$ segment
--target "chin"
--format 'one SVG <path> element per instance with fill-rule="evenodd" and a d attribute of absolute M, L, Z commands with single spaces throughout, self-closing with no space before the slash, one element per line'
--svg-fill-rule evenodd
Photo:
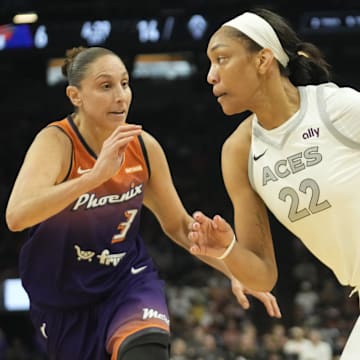
<path fill-rule="evenodd" d="M 221 106 L 222 110 L 225 115 L 230 116 L 243 113 L 245 111 L 247 111 L 247 109 L 245 109 L 237 103 L 238 104 L 223 103 L 225 104 L 221 104 Z"/>
<path fill-rule="evenodd" d="M 222 106 L 222 110 L 224 114 L 229 116 L 234 115 L 240 112 L 236 111 L 235 110 L 235 109 L 228 107 L 226 107 Z"/>

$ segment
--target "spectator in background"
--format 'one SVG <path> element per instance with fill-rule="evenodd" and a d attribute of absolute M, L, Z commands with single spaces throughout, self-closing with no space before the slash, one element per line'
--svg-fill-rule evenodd
<path fill-rule="evenodd" d="M 225 355 L 221 348 L 218 345 L 216 339 L 214 335 L 210 333 L 208 333 L 204 335 L 203 340 L 198 351 L 197 358 L 197 359 L 208 360 L 223 360 L 225 359 Z"/>
<path fill-rule="evenodd" d="M 321 333 L 318 329 L 311 329 L 308 334 L 309 341 L 305 343 L 300 353 L 299 360 L 332 360 L 332 349 L 330 344 L 324 341 L 323 341 Z M 360 354 L 354 354 L 353 358 L 355 359 Z"/>
<path fill-rule="evenodd" d="M 299 360 L 307 347 L 307 345 L 309 341 L 305 336 L 305 332 L 303 328 L 298 326 L 295 326 L 289 329 L 289 338 L 284 345 L 284 353 L 288 356 L 289 360 Z"/>
<path fill-rule="evenodd" d="M 170 358 L 170 360 L 188 360 L 187 350 L 188 348 L 186 342 L 181 338 L 175 338 L 172 342 L 171 348 L 172 352 L 172 354 Z"/>
<path fill-rule="evenodd" d="M 315 292 L 312 287 L 312 283 L 309 281 L 304 281 L 300 283 L 300 288 L 296 294 L 295 295 L 294 302 L 295 306 L 297 306 L 301 309 L 304 316 L 306 317 L 311 316 L 314 312 L 319 301 L 319 297 L 318 293 Z"/>

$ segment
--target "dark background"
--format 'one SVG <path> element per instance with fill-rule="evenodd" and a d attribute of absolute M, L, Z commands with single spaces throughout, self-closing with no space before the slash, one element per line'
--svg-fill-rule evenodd
<path fill-rule="evenodd" d="M 0 24 L 10 24 L 14 15 L 21 11 L 36 11 L 39 15 L 38 24 L 46 24 L 52 37 L 47 48 L 7 49 L 0 51 L 0 119 L 1 123 L 0 142 L 0 203 L 1 207 L 0 234 L 0 280 L 10 277 L 17 277 L 18 252 L 24 239 L 24 233 L 12 233 L 8 231 L 4 218 L 6 203 L 13 183 L 27 149 L 36 133 L 49 122 L 63 117 L 72 110 L 64 91 L 66 85 L 62 83 L 51 87 L 46 84 L 46 71 L 48 62 L 51 58 L 63 56 L 66 49 L 87 43 L 78 35 L 80 26 L 84 21 L 107 20 L 121 24 L 103 46 L 108 47 L 122 56 L 131 74 L 136 55 L 143 53 L 168 53 L 185 52 L 196 69 L 195 73 L 187 79 L 132 79 L 131 84 L 134 95 L 129 121 L 139 123 L 159 140 L 165 149 L 178 191 L 189 213 L 199 208 L 210 214 L 218 212 L 231 221 L 232 215 L 231 205 L 223 186 L 220 169 L 220 152 L 223 141 L 236 127 L 242 119 L 243 115 L 228 117 L 224 115 L 211 94 L 211 89 L 206 82 L 208 63 L 205 52 L 210 34 L 224 21 L 254 6 L 262 6 L 272 9 L 287 18 L 303 39 L 314 43 L 322 49 L 329 63 L 333 65 L 334 82 L 360 89 L 359 58 L 360 25 L 347 26 L 343 23 L 310 30 L 308 20 L 311 16 L 338 17 L 345 21 L 346 16 L 360 16 L 360 1 L 264 1 L 260 2 L 223 0 L 144 1 L 86 0 L 69 1 L 21 0 L 0 0 Z M 166 239 L 154 218 L 145 209 L 143 225 L 143 234 L 163 277 L 171 284 L 181 285 L 202 286 L 209 275 L 209 270 Z M 275 243 L 280 272 L 279 281 L 275 291 L 284 311 L 291 315 L 292 299 L 298 285 L 292 276 L 295 263 L 311 259 L 327 277 L 333 276 L 324 268 L 291 235 L 272 219 Z M 175 17 L 174 38 L 140 43 L 137 38 L 134 24 L 141 19 L 158 19 L 160 29 L 168 17 Z M 10 337 L 21 335 L 27 336 L 32 330 L 23 313 L 9 313 L 2 311 L 0 315 L 0 325 Z M 186 31 L 186 22 L 192 14 L 201 14 L 210 22 L 202 40 L 193 40 Z M 291 324 L 293 319 L 290 315 L 283 317 L 286 323 Z"/>

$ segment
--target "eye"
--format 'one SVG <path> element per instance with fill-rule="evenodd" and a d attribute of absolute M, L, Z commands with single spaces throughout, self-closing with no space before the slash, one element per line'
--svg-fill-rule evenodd
<path fill-rule="evenodd" d="M 111 88 L 111 84 L 107 82 L 102 84 L 101 83 L 101 87 L 104 89 L 110 89 Z"/>
<path fill-rule="evenodd" d="M 218 64 L 222 64 L 226 59 L 226 57 L 224 56 L 217 56 L 216 60 Z"/>
<path fill-rule="evenodd" d="M 129 85 L 129 80 L 123 80 L 121 83 L 121 84 L 123 88 L 127 88 Z"/>

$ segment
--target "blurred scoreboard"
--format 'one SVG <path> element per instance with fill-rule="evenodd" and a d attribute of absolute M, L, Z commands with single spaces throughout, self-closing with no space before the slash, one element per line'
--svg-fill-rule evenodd
<path fill-rule="evenodd" d="M 107 47 L 119 53 L 152 53 L 160 51 L 198 50 L 205 51 L 207 42 L 212 33 L 225 21 L 230 19 L 235 14 L 207 13 L 178 14 L 163 16 L 109 19 L 104 19 L 84 21 L 66 21 L 38 22 L 34 24 L 0 24 L 0 53 L 9 50 L 27 50 L 30 54 L 32 50 L 46 52 L 52 56 L 63 56 L 66 49 L 78 46 L 100 46 Z M 324 11 L 322 12 L 308 12 L 300 13 L 294 27 L 302 35 L 313 37 L 329 38 L 333 35 L 360 35 L 360 11 Z"/>
<path fill-rule="evenodd" d="M 186 16 L 168 16 L 148 18 L 117 19 L 109 20 L 104 19 L 87 21 L 75 21 L 28 24 L 6 24 L 0 25 L 0 52 L 16 50 L 37 51 L 46 52 L 53 56 L 59 56 L 64 55 L 64 51 L 69 48 L 79 46 L 103 46 L 121 52 L 146 52 L 167 51 L 183 49 L 189 50 L 198 48 L 201 43 L 202 47 L 208 40 L 210 35 L 220 23 L 221 19 L 216 20 L 202 14 L 193 14 Z"/>

